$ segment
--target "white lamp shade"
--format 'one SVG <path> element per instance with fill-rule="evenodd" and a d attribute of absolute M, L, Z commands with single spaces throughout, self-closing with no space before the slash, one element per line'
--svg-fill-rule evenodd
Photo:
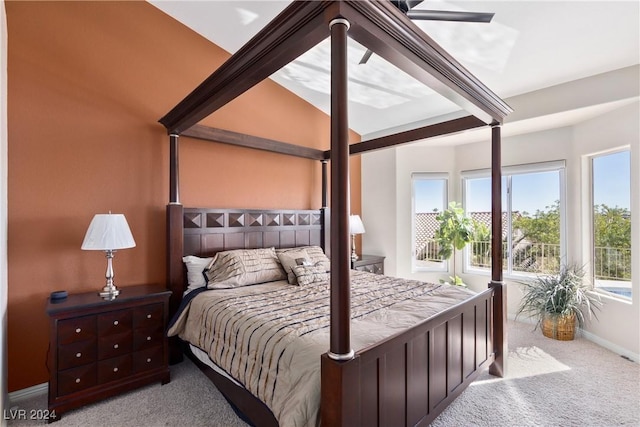
<path fill-rule="evenodd" d="M 115 250 L 135 247 L 136 245 L 133 237 L 125 217 L 123 214 L 96 214 L 90 224 L 81 247 L 82 250 Z"/>
<path fill-rule="evenodd" d="M 350 234 L 363 234 L 365 233 L 365 229 L 362 221 L 359 215 L 350 215 L 349 228 L 350 226 Z"/>

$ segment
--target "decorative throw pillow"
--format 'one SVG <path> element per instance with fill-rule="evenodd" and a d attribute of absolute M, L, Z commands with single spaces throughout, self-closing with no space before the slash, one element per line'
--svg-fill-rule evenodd
<path fill-rule="evenodd" d="M 330 260 L 325 254 L 322 248 L 318 246 L 303 246 L 301 247 L 290 248 L 282 249 L 277 249 L 276 252 L 279 255 L 283 253 L 287 253 L 291 251 L 299 251 L 304 250 L 313 264 L 317 264 L 319 261 L 323 265 L 326 271 L 330 271 Z"/>
<path fill-rule="evenodd" d="M 187 269 L 187 280 L 188 284 L 187 291 L 206 286 L 206 279 L 204 273 L 205 268 L 210 264 L 213 259 L 212 257 L 204 258 L 191 255 L 182 258 L 183 261 Z"/>
<path fill-rule="evenodd" d="M 286 279 L 286 275 L 280 264 L 274 248 L 248 249 L 243 249 L 220 252 L 215 256 L 205 271 L 205 275 L 207 279 L 207 286 L 212 289 L 220 289 L 244 286 Z"/>
<path fill-rule="evenodd" d="M 296 265 L 312 264 L 311 260 L 307 253 L 304 249 L 290 249 L 292 250 L 281 251 L 277 252 L 278 258 L 284 270 L 287 274 L 287 279 L 289 283 L 293 285 L 297 284 L 296 277 L 292 270 Z"/>
<path fill-rule="evenodd" d="M 314 265 L 319 265 L 325 269 L 325 273 L 330 271 L 330 260 L 326 255 L 321 247 L 317 246 L 309 246 L 304 248 L 305 250 L 309 256 L 309 257 Z"/>
<path fill-rule="evenodd" d="M 329 280 L 329 273 L 325 271 L 325 267 L 320 263 L 314 265 L 302 265 L 294 266 L 292 269 L 295 275 L 299 286 L 304 286 L 315 283 L 325 282 Z"/>

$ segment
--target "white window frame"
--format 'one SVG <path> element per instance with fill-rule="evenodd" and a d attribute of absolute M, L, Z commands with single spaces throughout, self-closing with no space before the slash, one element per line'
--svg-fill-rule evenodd
<path fill-rule="evenodd" d="M 416 205 L 415 182 L 419 180 L 439 180 L 444 181 L 443 201 L 442 210 L 447 208 L 449 188 L 449 173 L 429 172 L 416 172 L 411 174 L 411 272 L 446 272 L 449 268 L 449 264 L 448 260 L 442 262 L 440 266 L 436 267 L 430 267 L 418 266 L 416 258 L 417 253 L 416 240 L 416 225 L 415 221 L 416 215 Z"/>
<path fill-rule="evenodd" d="M 511 204 L 512 184 L 512 175 L 558 171 L 559 175 L 559 193 L 560 201 L 559 206 L 560 228 L 560 259 L 566 261 L 567 257 L 567 228 L 566 213 L 567 209 L 566 180 L 566 162 L 562 160 L 507 166 L 502 167 L 501 172 L 506 188 L 502 188 L 503 193 L 506 189 L 506 202 L 501 209 L 508 212 L 507 219 L 508 230 L 507 235 L 507 248 L 512 248 L 512 208 Z M 466 212 L 467 210 L 467 183 L 469 179 L 491 178 L 491 169 L 479 169 L 481 170 L 461 171 L 462 200 Z M 469 245 L 463 250 L 463 272 L 484 275 L 490 275 L 490 269 L 474 267 L 470 265 Z M 524 278 L 534 276 L 535 273 L 513 272 L 513 262 L 510 252 L 503 266 L 503 275 L 507 278 Z"/>
<path fill-rule="evenodd" d="M 583 207 L 583 217 L 587 225 L 586 236 L 584 240 L 583 260 L 584 265 L 588 266 L 588 275 L 592 282 L 592 290 L 607 297 L 625 302 L 630 303 L 634 300 L 634 287 L 631 285 L 631 296 L 628 297 L 610 292 L 597 286 L 597 281 L 595 277 L 594 254 L 595 243 L 594 216 L 594 189 L 593 160 L 596 158 L 615 154 L 623 152 L 629 152 L 630 158 L 630 180 L 633 180 L 632 175 L 631 157 L 633 153 L 630 145 L 623 146 L 588 154 L 583 157 L 583 167 L 587 175 L 584 181 L 588 183 L 586 203 Z M 632 264 L 630 282 L 633 283 L 634 271 Z M 635 214 L 631 209 L 632 225 Z M 634 248 L 632 243 L 631 247 L 632 255 Z"/>

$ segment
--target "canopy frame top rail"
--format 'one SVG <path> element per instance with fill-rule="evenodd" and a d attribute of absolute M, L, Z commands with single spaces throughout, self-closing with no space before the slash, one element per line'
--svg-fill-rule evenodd
<path fill-rule="evenodd" d="M 486 124 L 501 124 L 512 109 L 402 13 L 390 1 L 371 1 L 353 0 L 325 1 L 294 1 L 170 111 L 158 121 L 166 127 L 169 134 L 179 135 L 268 77 L 331 35 L 328 23 L 337 18 L 347 19 L 350 24 L 349 35 L 356 41 L 459 106 Z"/>

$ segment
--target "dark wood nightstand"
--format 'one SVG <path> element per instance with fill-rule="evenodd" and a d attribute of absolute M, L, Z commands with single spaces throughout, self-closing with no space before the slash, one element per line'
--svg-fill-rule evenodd
<path fill-rule="evenodd" d="M 168 318 L 168 303 L 171 292 L 161 285 L 142 285 L 121 288 L 121 293 L 115 300 L 106 301 L 98 295 L 98 291 L 72 295 L 59 302 L 48 301 L 47 312 L 50 318 L 50 343 L 48 365 L 50 375 L 48 405 L 50 415 L 56 414 L 48 422 L 57 421 L 64 412 L 159 380 L 164 385 L 171 380 L 168 364 L 168 346 L 165 331 Z"/>
<path fill-rule="evenodd" d="M 384 274 L 384 256 L 368 255 L 361 255 L 358 260 L 352 263 L 352 269 L 369 272 L 377 274 Z"/>

